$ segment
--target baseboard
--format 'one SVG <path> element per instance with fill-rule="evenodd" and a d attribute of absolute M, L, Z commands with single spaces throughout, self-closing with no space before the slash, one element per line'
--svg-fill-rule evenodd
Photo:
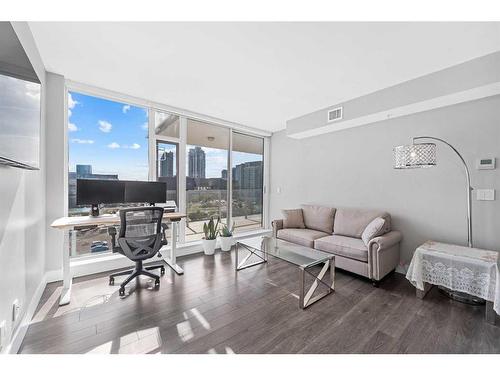
<path fill-rule="evenodd" d="M 5 352 L 11 354 L 17 354 L 21 346 L 27 331 L 35 313 L 37 307 L 40 301 L 44 291 L 47 284 L 47 274 L 44 274 L 41 281 L 36 289 L 34 294 L 21 322 L 16 330 L 12 336 L 10 344 L 6 348 Z"/>

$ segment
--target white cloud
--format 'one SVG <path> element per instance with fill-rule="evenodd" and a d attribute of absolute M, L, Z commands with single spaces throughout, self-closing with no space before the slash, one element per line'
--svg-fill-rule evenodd
<path fill-rule="evenodd" d="M 141 146 L 139 144 L 135 143 L 133 144 L 128 148 L 135 149 L 139 149 Z"/>
<path fill-rule="evenodd" d="M 142 124 L 141 127 L 143 130 L 148 130 L 148 122 L 146 122 Z"/>
<path fill-rule="evenodd" d="M 73 143 L 84 144 L 93 144 L 94 142 L 94 140 L 87 139 L 83 139 L 73 138 L 75 139 L 71 139 L 72 144 Z"/>
<path fill-rule="evenodd" d="M 131 107 L 129 106 L 131 105 L 124 105 L 122 108 L 122 112 L 125 114 L 129 111 Z"/>
<path fill-rule="evenodd" d="M 112 149 L 116 149 L 120 148 L 120 145 L 118 143 L 114 142 L 113 142 L 109 144 L 108 145 L 107 147 Z"/>
<path fill-rule="evenodd" d="M 100 130 L 105 133 L 109 133 L 110 132 L 112 128 L 112 124 L 108 122 L 103 120 L 99 120 L 98 122 L 99 124 L 99 130 Z"/>
<path fill-rule="evenodd" d="M 73 99 L 70 92 L 69 94 L 68 92 L 68 118 L 70 118 L 72 114 L 72 110 L 79 102 Z"/>
<path fill-rule="evenodd" d="M 73 109 L 76 105 L 77 104 L 79 104 L 79 102 L 75 100 L 73 100 L 71 93 L 68 93 L 68 107 L 69 109 Z"/>
<path fill-rule="evenodd" d="M 68 129 L 71 133 L 72 132 L 78 131 L 78 127 L 73 123 L 68 123 Z"/>

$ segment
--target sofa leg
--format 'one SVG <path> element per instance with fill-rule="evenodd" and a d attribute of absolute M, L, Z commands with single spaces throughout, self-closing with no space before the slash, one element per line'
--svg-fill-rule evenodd
<path fill-rule="evenodd" d="M 372 280 L 372 283 L 373 287 L 378 288 L 379 286 L 379 280 Z"/>

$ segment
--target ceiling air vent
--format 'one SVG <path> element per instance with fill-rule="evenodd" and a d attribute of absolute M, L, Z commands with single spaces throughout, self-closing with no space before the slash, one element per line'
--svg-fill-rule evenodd
<path fill-rule="evenodd" d="M 328 122 L 331 122 L 341 120 L 343 115 L 343 107 L 339 107 L 328 111 Z"/>

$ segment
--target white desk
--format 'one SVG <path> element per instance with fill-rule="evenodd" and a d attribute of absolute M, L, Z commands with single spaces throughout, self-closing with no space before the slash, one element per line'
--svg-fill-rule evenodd
<path fill-rule="evenodd" d="M 114 214 L 109 214 L 96 217 L 86 216 L 62 217 L 54 221 L 51 225 L 52 228 L 63 230 L 70 232 L 76 230 L 80 227 L 96 225 L 116 225 L 120 223 L 120 217 Z M 164 213 L 163 218 L 172 223 L 172 231 L 170 257 L 162 258 L 177 274 L 182 275 L 184 271 L 176 262 L 177 230 L 177 223 L 187 215 L 176 212 L 171 213 Z M 70 251 L 63 247 L 63 288 L 61 293 L 59 305 L 65 305 L 70 303 L 72 280 L 70 265 Z M 72 234 L 70 244 L 72 253 L 76 247 L 76 236 Z"/>

